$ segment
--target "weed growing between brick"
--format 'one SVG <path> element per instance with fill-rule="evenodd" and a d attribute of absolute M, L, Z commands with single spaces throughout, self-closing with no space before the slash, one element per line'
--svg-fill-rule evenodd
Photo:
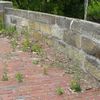
<path fill-rule="evenodd" d="M 9 78 L 8 77 L 7 71 L 4 71 L 2 77 L 2 81 L 8 81 Z"/>
<path fill-rule="evenodd" d="M 17 72 L 15 76 L 16 80 L 20 83 L 23 82 L 24 77 L 22 73 L 18 72 L 18 74 Z"/>
<path fill-rule="evenodd" d="M 32 63 L 36 65 L 40 62 L 37 60 L 33 60 Z"/>
<path fill-rule="evenodd" d="M 8 81 L 9 80 L 8 76 L 8 72 L 6 62 L 3 70 L 2 81 Z"/>
<path fill-rule="evenodd" d="M 56 90 L 56 92 L 59 96 L 60 95 L 64 94 L 64 89 L 62 87 L 58 87 Z"/>

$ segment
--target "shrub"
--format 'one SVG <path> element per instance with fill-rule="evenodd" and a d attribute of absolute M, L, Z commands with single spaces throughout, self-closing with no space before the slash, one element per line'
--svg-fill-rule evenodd
<path fill-rule="evenodd" d="M 23 74 L 19 73 L 16 74 L 16 79 L 19 83 L 22 82 L 23 82 L 23 77 L 24 79 Z"/>
<path fill-rule="evenodd" d="M 60 87 L 59 86 L 56 90 L 56 92 L 59 96 L 60 95 L 64 94 L 64 89 Z"/>
<path fill-rule="evenodd" d="M 77 80 L 72 80 L 70 86 L 71 89 L 75 92 L 81 92 L 81 90 L 82 90 L 80 85 L 79 82 L 75 81 Z"/>

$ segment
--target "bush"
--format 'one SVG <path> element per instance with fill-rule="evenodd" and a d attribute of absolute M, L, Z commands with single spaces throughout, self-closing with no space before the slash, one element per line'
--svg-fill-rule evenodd
<path fill-rule="evenodd" d="M 70 89 L 71 89 L 75 92 L 81 92 L 81 90 L 82 90 L 80 85 L 79 82 L 75 81 L 77 80 L 72 80 L 71 82 Z"/>

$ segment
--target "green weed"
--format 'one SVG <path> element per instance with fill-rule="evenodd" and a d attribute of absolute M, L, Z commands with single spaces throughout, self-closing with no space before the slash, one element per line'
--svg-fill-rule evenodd
<path fill-rule="evenodd" d="M 24 77 L 22 76 L 24 75 L 18 72 L 15 77 L 16 79 L 19 83 L 23 82 Z"/>
<path fill-rule="evenodd" d="M 60 87 L 59 86 L 56 90 L 56 92 L 59 96 L 60 95 L 64 94 L 64 89 Z"/>
<path fill-rule="evenodd" d="M 7 69 L 5 67 L 4 70 L 2 78 L 2 81 L 8 81 L 9 77 L 8 79 Z"/>
<path fill-rule="evenodd" d="M 82 90 L 80 85 L 78 81 L 74 80 L 72 80 L 70 85 L 70 89 L 71 89 L 75 92 L 81 92 L 81 90 Z"/>
<path fill-rule="evenodd" d="M 31 51 L 33 52 L 37 52 L 35 53 L 39 54 L 43 51 L 42 50 L 41 46 L 37 44 L 33 44 L 31 47 Z"/>
<path fill-rule="evenodd" d="M 40 62 L 37 60 L 33 60 L 32 64 L 33 63 L 34 64 L 38 64 Z"/>

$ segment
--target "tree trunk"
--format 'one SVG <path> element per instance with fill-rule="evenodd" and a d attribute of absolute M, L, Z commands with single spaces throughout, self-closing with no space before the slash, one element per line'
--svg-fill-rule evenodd
<path fill-rule="evenodd" d="M 84 0 L 84 20 L 88 19 L 87 18 L 87 14 L 88 6 L 88 0 Z"/>

